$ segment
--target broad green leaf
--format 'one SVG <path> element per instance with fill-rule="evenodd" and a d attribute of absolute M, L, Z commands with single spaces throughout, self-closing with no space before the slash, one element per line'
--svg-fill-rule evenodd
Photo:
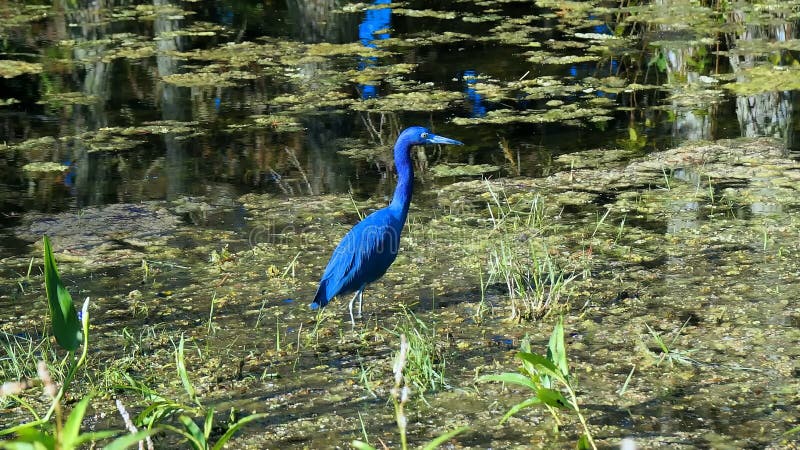
<path fill-rule="evenodd" d="M 588 450 L 592 448 L 592 447 L 589 440 L 587 435 L 583 433 L 577 442 L 576 446 L 576 450 Z"/>
<path fill-rule="evenodd" d="M 262 413 L 260 414 L 253 414 L 243 418 L 238 421 L 229 427 L 227 431 L 221 436 L 217 442 L 212 448 L 212 450 L 220 450 L 227 442 L 239 428 L 250 422 L 261 418 L 268 417 L 268 414 Z"/>
<path fill-rule="evenodd" d="M 538 387 L 529 377 L 518 373 L 502 373 L 504 374 L 490 375 L 485 375 L 478 378 L 478 382 L 493 381 L 516 384 L 529 388 L 533 391 L 537 391 Z"/>
<path fill-rule="evenodd" d="M 567 379 L 569 373 L 564 336 L 563 317 L 559 317 L 550 336 L 548 347 L 547 356 Z"/>
<path fill-rule="evenodd" d="M 78 447 L 78 437 L 80 433 L 80 427 L 87 408 L 91 399 L 91 395 L 85 397 L 76 404 L 63 427 L 61 437 L 63 450 L 72 449 Z"/>
<path fill-rule="evenodd" d="M 510 408 L 508 412 L 504 415 L 500 422 L 501 425 L 512 416 L 518 412 L 523 409 L 528 408 L 542 404 L 542 401 L 537 397 L 532 397 L 517 404 Z"/>
<path fill-rule="evenodd" d="M 362 441 L 358 440 L 355 440 L 351 442 L 351 444 L 355 449 L 360 450 L 377 450 L 376 448 Z"/>
<path fill-rule="evenodd" d="M 545 357 L 534 353 L 518 352 L 516 356 L 517 358 L 529 363 L 534 366 L 537 371 L 557 379 L 567 385 L 567 381 L 563 374 L 554 364 L 554 363 Z"/>
<path fill-rule="evenodd" d="M 423 450 L 433 450 L 437 448 L 441 445 L 455 436 L 469 429 L 470 428 L 466 426 L 465 426 L 452 430 L 434 439 L 423 447 Z"/>
<path fill-rule="evenodd" d="M 206 413 L 204 424 L 204 428 L 203 433 L 206 440 L 208 440 L 209 436 L 210 436 L 213 424 L 213 420 L 214 408 L 210 407 Z"/>
<path fill-rule="evenodd" d="M 550 406 L 562 409 L 567 409 L 574 410 L 573 406 L 569 402 L 559 391 L 552 389 L 546 388 L 542 388 L 537 391 L 537 397 L 544 403 Z"/>
<path fill-rule="evenodd" d="M 48 447 L 41 443 L 37 441 L 33 442 L 28 442 L 15 441 L 11 442 L 5 443 L 0 443 L 0 448 L 7 450 L 49 450 L 55 447 Z"/>
<path fill-rule="evenodd" d="M 184 426 L 187 431 L 193 436 L 195 440 L 201 444 L 201 448 L 207 448 L 207 442 L 202 432 L 193 419 L 184 415 L 179 416 L 179 420 Z"/>
<path fill-rule="evenodd" d="M 11 443 L 18 443 L 20 446 L 11 447 L 3 445 L 3 448 L 10 448 L 22 450 L 24 449 L 49 450 L 55 449 L 55 440 L 53 436 L 43 433 L 39 429 L 31 427 L 27 427 L 18 430 L 17 433 L 18 439 Z"/>
<path fill-rule="evenodd" d="M 82 341 L 81 326 L 76 309 L 68 292 L 61 281 L 59 276 L 55 259 L 53 255 L 49 238 L 46 235 L 43 239 L 44 255 L 45 284 L 54 335 L 58 344 L 67 351 L 75 351 Z"/>

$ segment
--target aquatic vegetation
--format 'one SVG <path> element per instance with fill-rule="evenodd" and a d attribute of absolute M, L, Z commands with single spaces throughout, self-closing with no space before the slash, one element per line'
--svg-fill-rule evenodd
<path fill-rule="evenodd" d="M 381 112 L 408 111 L 437 111 L 446 109 L 452 102 L 463 99 L 463 94 L 459 92 L 455 92 L 433 89 L 427 89 L 425 90 L 415 90 L 407 92 L 395 93 L 379 98 L 372 98 L 352 104 L 351 109 L 358 111 Z"/>
<path fill-rule="evenodd" d="M 546 316 L 552 311 L 562 307 L 562 296 L 567 285 L 574 279 L 575 275 L 565 273 L 558 266 L 546 247 L 540 250 L 532 241 L 527 244 L 528 254 L 521 256 L 512 244 L 502 240 L 496 249 L 493 249 L 490 257 L 488 271 L 490 276 L 489 281 L 504 283 L 507 288 L 510 301 L 511 320 L 533 320 Z"/>
<path fill-rule="evenodd" d="M 761 93 L 779 91 L 788 91 L 800 89 L 800 71 L 797 67 L 777 66 L 762 66 L 739 70 L 740 78 L 734 82 L 725 84 L 722 86 L 738 95 L 756 95 Z"/>
<path fill-rule="evenodd" d="M 570 325 L 571 370 L 581 374 L 580 397 L 590 401 L 598 446 L 613 447 L 628 434 L 645 446 L 788 447 L 798 436 L 782 434 L 798 425 L 791 406 L 796 392 L 797 326 L 798 201 L 795 82 L 797 1 L 630 3 L 482 0 L 434 4 L 287 2 L 108 6 L 90 2 L 53 5 L 0 4 L 5 58 L 41 65 L 41 70 L 3 79 L 4 142 L 0 142 L 0 276 L 0 305 L 13 320 L 0 320 L 0 370 L 16 379 L 33 378 L 37 356 L 46 361 L 55 380 L 65 378 L 56 341 L 42 340 L 43 287 L 29 244 L 47 232 L 58 247 L 65 280 L 92 295 L 94 345 L 63 406 L 71 409 L 85 392 L 96 392 L 89 408 L 113 427 L 123 423 L 102 400 L 112 395 L 126 400 L 135 416 L 158 400 L 121 385 L 151 385 L 165 401 L 161 422 L 181 430 L 161 434 L 163 446 L 213 446 L 225 429 L 228 409 L 272 414 L 238 431 L 236 446 L 262 448 L 346 446 L 352 439 L 399 448 L 389 373 L 398 330 L 436 340 L 432 361 L 446 360 L 446 382 L 466 389 L 413 390 L 404 404 L 409 448 L 463 424 L 485 424 L 462 445 L 479 448 L 566 447 L 578 437 L 569 426 L 556 435 L 538 424 L 548 416 L 515 414 L 498 426 L 498 403 L 525 400 L 498 395 L 499 383 L 471 389 L 474 373 L 514 372 L 520 335 L 538 343 L 549 334 L 548 320 L 508 321 L 513 309 L 504 272 L 547 292 L 560 273 L 565 281 L 556 308 Z M 311 318 L 305 309 L 326 248 L 361 216 L 381 206 L 394 184 L 388 140 L 413 119 L 445 128 L 457 125 L 471 144 L 459 151 L 436 149 L 418 157 L 421 179 L 395 271 L 383 280 L 384 300 L 357 333 L 349 333 L 340 313 Z M 0 429 L 30 420 L 25 404 L 6 396 Z M 181 335 L 185 336 L 184 374 L 205 408 L 197 406 L 172 368 Z M 23 170 L 28 163 L 59 162 L 72 170 L 37 173 Z M 18 397 L 39 414 L 42 400 L 32 388 Z M 408 304 L 425 329 L 398 312 L 398 304 Z M 742 135 L 778 139 L 705 142 Z M 488 181 L 464 179 L 490 168 Z M 143 123 L 168 116 L 177 123 Z M 211 404 L 212 432 L 204 433 Z"/>
<path fill-rule="evenodd" d="M 88 394 L 75 404 L 67 417 L 62 417 L 60 398 L 56 393 L 57 389 L 44 362 L 39 362 L 38 375 L 42 383 L 44 392 L 51 398 L 56 415 L 56 423 L 50 430 L 40 426 L 34 426 L 35 422 L 14 428 L 15 438 L 0 444 L 5 449 L 34 448 L 48 450 L 76 450 L 83 447 L 88 443 L 94 444 L 100 441 L 120 435 L 121 431 L 111 430 L 81 432 L 81 426 L 92 396 Z M 146 438 L 150 433 L 146 431 L 118 437 L 103 447 L 112 450 L 127 448 Z M 22 383 L 15 386 L 4 384 L 0 396 L 14 396 L 20 393 L 26 386 Z M 5 434 L 6 430 L 1 430 L 0 434 Z"/>
<path fill-rule="evenodd" d="M 43 67 L 41 63 L 30 63 L 23 61 L 2 59 L 4 60 L 0 60 L 0 77 L 7 78 L 11 78 L 26 74 L 37 74 L 43 72 Z"/>
<path fill-rule="evenodd" d="M 553 329 L 548 345 L 546 356 L 532 353 L 528 339 L 522 341 L 521 351 L 516 353 L 515 358 L 519 360 L 521 365 L 518 373 L 507 373 L 496 375 L 482 375 L 477 381 L 494 381 L 518 385 L 528 389 L 533 393 L 531 397 L 513 406 L 501 419 L 501 423 L 505 422 L 508 418 L 524 409 L 536 406 L 543 406 L 548 410 L 556 423 L 556 429 L 561 423 L 558 412 L 559 409 L 572 411 L 576 414 L 583 428 L 583 433 L 578 441 L 577 448 L 597 448 L 594 441 L 586 419 L 581 411 L 574 386 L 574 377 L 570 372 L 567 358 L 564 334 L 563 318 L 560 317 Z M 569 398 L 564 397 L 559 388 L 567 391 Z"/>
<path fill-rule="evenodd" d="M 394 359 L 393 371 L 394 377 L 394 386 L 391 391 L 391 396 L 395 412 L 395 418 L 400 435 L 401 445 L 401 449 L 407 450 L 408 446 L 407 429 L 408 421 L 405 411 L 405 406 L 412 394 L 412 389 L 408 386 L 407 373 L 407 363 L 413 359 L 413 354 L 412 345 L 407 338 L 405 334 L 400 334 L 400 348 Z M 469 427 L 464 426 L 445 433 L 432 440 L 420 448 L 424 450 L 434 450 L 457 435 L 467 431 Z M 356 440 L 352 442 L 353 447 L 360 450 L 377 450 L 366 442 Z"/>
<path fill-rule="evenodd" d="M 412 311 L 403 308 L 404 318 L 393 332 L 395 335 L 403 337 L 406 344 L 403 357 L 404 361 L 403 375 L 407 385 L 411 386 L 422 394 L 428 391 L 434 391 L 448 386 L 445 379 L 446 359 L 443 353 L 437 344 L 440 334 L 436 328 L 436 324 L 428 325 L 417 317 Z"/>
<path fill-rule="evenodd" d="M 36 162 L 32 163 L 29 163 L 22 167 L 23 171 L 30 172 L 63 172 L 69 170 L 70 167 L 65 165 L 53 162 Z"/>
<path fill-rule="evenodd" d="M 473 176 L 477 176 L 492 172 L 496 172 L 500 170 L 499 166 L 484 164 L 471 165 L 461 164 L 438 164 L 430 169 L 435 177 L 450 177 Z"/>

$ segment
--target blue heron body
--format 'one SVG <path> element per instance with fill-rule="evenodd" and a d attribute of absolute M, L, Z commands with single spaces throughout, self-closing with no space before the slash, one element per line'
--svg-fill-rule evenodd
<path fill-rule="evenodd" d="M 353 305 L 355 298 L 359 297 L 358 315 L 361 315 L 362 296 L 366 286 L 383 276 L 394 261 L 399 249 L 401 233 L 406 220 L 412 195 L 413 183 L 413 167 L 410 154 L 410 150 L 413 145 L 436 144 L 448 144 L 463 145 L 459 141 L 435 135 L 423 127 L 410 127 L 401 132 L 394 146 L 394 159 L 398 177 L 398 182 L 390 205 L 372 213 L 357 224 L 344 236 L 334 251 L 321 278 L 315 297 L 310 306 L 313 309 L 324 307 L 336 296 L 356 292 L 349 304 L 351 323 L 354 324 Z"/>

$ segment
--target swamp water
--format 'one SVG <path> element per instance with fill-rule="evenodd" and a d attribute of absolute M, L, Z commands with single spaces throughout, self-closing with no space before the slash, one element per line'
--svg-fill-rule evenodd
<path fill-rule="evenodd" d="M 89 391 L 97 392 L 84 429 L 123 428 L 112 401 L 119 397 L 135 416 L 154 401 L 138 392 L 143 387 L 190 404 L 176 370 L 175 345 L 184 336 L 189 375 L 202 405 L 215 407 L 217 423 L 253 412 L 269 414 L 238 431 L 231 446 L 237 448 L 347 448 L 354 438 L 400 448 L 391 397 L 393 361 L 401 332 L 428 343 L 436 390 L 416 386 L 407 407 L 409 441 L 416 446 L 461 425 L 470 429 L 444 444 L 452 448 L 572 448 L 581 430 L 577 419 L 565 411 L 558 432 L 545 409 L 526 409 L 500 425 L 502 414 L 529 394 L 517 388 L 475 381 L 478 375 L 515 371 L 520 341 L 529 335 L 533 351 L 543 353 L 557 314 L 563 313 L 569 359 L 582 411 L 599 446 L 612 446 L 631 436 L 643 447 L 778 448 L 796 445 L 800 401 L 800 309 L 796 304 L 800 271 L 800 164 L 796 161 L 797 5 L 789 1 L 706 5 L 679 1 L 637 5 L 595 2 L 303 2 L 5 3 L 0 6 L 3 53 L 0 60 L 0 285 L 2 381 L 35 377 L 35 359 L 61 360 L 48 339 L 38 240 L 51 236 L 64 280 L 76 300 L 91 297 L 90 360 L 66 399 L 67 408 Z M 415 151 L 418 181 L 400 255 L 388 274 L 365 292 L 366 317 L 350 330 L 345 299 L 338 299 L 318 317 L 306 308 L 332 247 L 360 216 L 384 205 L 393 187 L 390 146 L 399 129 L 420 123 L 468 145 Z M 32 419 L 17 401 L 0 399 L 0 428 Z M 41 411 L 48 406 L 36 386 L 23 396 Z M 159 448 L 178 441 L 178 436 L 162 432 L 154 438 Z M 549 306 L 530 307 L 539 285 Z"/>

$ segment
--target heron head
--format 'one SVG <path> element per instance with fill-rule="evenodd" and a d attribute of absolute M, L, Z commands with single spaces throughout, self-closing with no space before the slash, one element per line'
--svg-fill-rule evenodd
<path fill-rule="evenodd" d="M 440 144 L 463 145 L 463 143 L 459 141 L 434 134 L 424 127 L 415 126 L 405 129 L 398 138 L 398 142 L 403 141 L 413 145 Z"/>

